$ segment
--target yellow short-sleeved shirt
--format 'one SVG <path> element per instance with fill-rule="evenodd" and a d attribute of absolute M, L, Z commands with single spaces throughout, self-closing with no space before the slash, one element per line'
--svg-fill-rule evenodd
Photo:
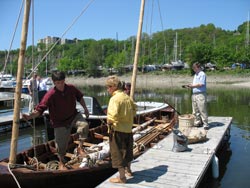
<path fill-rule="evenodd" d="M 108 122 L 112 122 L 112 126 L 115 131 L 117 131 L 127 133 L 131 133 L 133 124 L 133 120 L 136 113 L 136 106 L 129 96 L 122 91 L 120 90 L 118 90 L 113 93 L 111 98 L 110 99 L 108 107 L 107 116 Z"/>

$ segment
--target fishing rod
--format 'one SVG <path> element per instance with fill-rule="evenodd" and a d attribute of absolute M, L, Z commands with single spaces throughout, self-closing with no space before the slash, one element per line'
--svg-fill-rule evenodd
<path fill-rule="evenodd" d="M 177 112 L 178 115 L 181 115 L 181 113 L 175 109 L 172 105 L 167 102 L 165 98 L 164 102 L 170 106 L 175 112 Z"/>
<path fill-rule="evenodd" d="M 188 85 L 183 85 L 180 87 L 185 88 L 190 88 L 190 86 Z"/>

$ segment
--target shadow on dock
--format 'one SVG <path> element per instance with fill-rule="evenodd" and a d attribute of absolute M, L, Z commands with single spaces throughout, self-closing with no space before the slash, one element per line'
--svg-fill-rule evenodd
<path fill-rule="evenodd" d="M 128 180 L 127 182 L 128 184 L 131 183 L 135 184 L 143 181 L 148 182 L 153 182 L 157 180 L 157 179 L 168 171 L 168 166 L 166 165 L 161 165 L 151 168 L 138 171 L 136 171 L 133 173 L 133 177 L 129 179 Z"/>

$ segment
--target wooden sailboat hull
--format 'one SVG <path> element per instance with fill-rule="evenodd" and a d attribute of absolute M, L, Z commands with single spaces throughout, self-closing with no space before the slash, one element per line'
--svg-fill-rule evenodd
<path fill-rule="evenodd" d="M 110 163 L 97 168 L 76 169 L 64 171 L 36 171 L 24 169 L 14 170 L 14 174 L 18 182 L 22 188 L 49 188 L 64 187 L 75 186 L 94 187 L 110 176 L 116 172 L 116 170 L 112 168 Z M 6 164 L 0 163 L 1 177 L 1 187 L 16 188 L 18 183 L 15 182 L 14 177 L 10 175 L 6 168 Z"/>
<path fill-rule="evenodd" d="M 55 148 L 55 143 L 53 140 L 46 143 L 41 144 L 17 154 L 15 168 L 8 168 L 8 164 L 9 160 L 7 159 L 0 161 L 0 178 L 1 186 L 11 188 L 18 187 L 14 179 L 14 176 L 22 188 L 41 188 L 48 188 L 76 186 L 92 187 L 96 186 L 117 171 L 111 167 L 111 160 L 109 156 L 101 160 L 93 166 L 80 168 L 79 166 L 80 162 L 71 165 L 71 169 L 65 170 L 48 170 L 46 166 L 49 166 L 49 161 L 58 161 Z M 147 133 L 141 134 L 145 136 L 135 140 L 134 157 L 135 159 L 170 133 L 177 120 L 174 109 L 163 103 L 157 103 L 139 102 L 138 105 L 147 105 L 148 109 L 142 110 L 146 113 L 138 112 L 134 122 L 135 129 L 142 125 L 149 129 Z M 83 145 L 87 148 L 92 145 L 103 143 L 108 137 L 108 126 L 104 124 L 91 129 L 90 128 L 88 140 Z M 74 154 L 75 148 L 77 148 L 78 134 L 72 134 L 70 139 L 66 157 L 67 161 L 71 161 L 70 156 Z M 139 145 L 144 145 L 142 150 Z M 146 108 L 145 106 L 140 108 Z"/>

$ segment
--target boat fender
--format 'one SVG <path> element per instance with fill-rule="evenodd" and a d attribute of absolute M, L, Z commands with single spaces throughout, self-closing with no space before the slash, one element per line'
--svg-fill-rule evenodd
<path fill-rule="evenodd" d="M 212 174 L 213 178 L 217 179 L 219 176 L 219 161 L 218 157 L 214 154 L 212 160 Z"/>

